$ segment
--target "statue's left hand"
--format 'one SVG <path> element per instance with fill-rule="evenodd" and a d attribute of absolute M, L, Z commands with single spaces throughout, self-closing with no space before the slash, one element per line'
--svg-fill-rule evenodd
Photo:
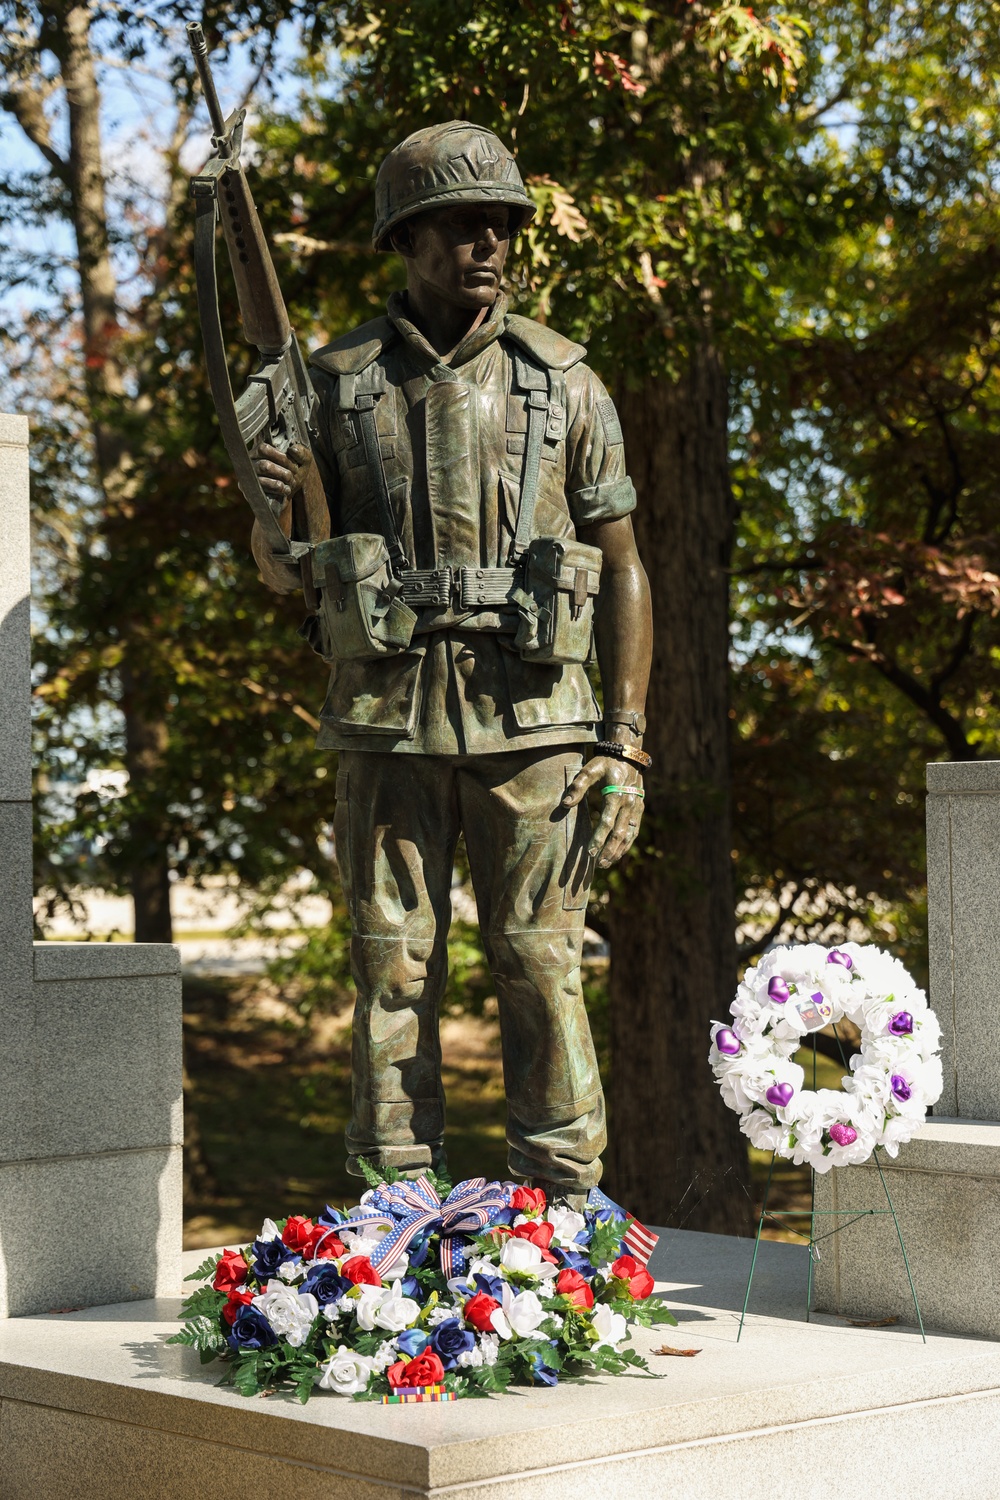
<path fill-rule="evenodd" d="M 634 843 L 642 819 L 643 799 L 628 792 L 604 794 L 602 812 L 587 851 L 600 868 L 607 868 L 618 862 Z M 597 756 L 588 761 L 570 784 L 562 800 L 563 807 L 577 806 L 593 785 L 642 788 L 642 777 L 635 765 L 607 756 Z"/>

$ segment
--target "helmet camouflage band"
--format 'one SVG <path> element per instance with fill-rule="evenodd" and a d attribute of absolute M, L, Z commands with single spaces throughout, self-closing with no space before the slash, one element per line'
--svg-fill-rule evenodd
<path fill-rule="evenodd" d="M 514 158 L 498 137 L 490 131 L 466 121 L 454 121 L 418 130 L 389 152 L 380 167 L 376 182 L 376 219 L 372 240 L 375 250 L 390 250 L 389 232 L 406 218 L 426 210 L 468 203 L 500 203 L 520 211 L 517 229 L 534 217 L 535 207 L 524 187 Z"/>

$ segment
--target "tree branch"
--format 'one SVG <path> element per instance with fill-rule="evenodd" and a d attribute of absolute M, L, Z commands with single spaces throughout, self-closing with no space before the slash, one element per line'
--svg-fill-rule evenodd
<path fill-rule="evenodd" d="M 52 144 L 48 120 L 44 112 L 42 91 L 33 89 L 19 82 L 0 95 L 0 107 L 14 117 L 27 137 L 43 156 L 56 176 L 65 186 L 69 186 L 69 164 L 58 152 Z"/>

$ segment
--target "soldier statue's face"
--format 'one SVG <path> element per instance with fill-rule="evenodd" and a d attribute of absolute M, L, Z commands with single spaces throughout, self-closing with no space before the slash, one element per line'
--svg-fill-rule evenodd
<path fill-rule="evenodd" d="M 471 310 L 490 308 L 497 295 L 509 243 L 510 211 L 505 205 L 471 204 L 429 211 L 403 223 L 393 235 L 393 244 L 406 260 L 408 285 L 411 292 L 425 291 L 456 307 Z"/>

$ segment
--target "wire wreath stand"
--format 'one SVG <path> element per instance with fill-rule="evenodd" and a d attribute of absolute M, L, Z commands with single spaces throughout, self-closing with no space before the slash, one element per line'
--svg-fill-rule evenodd
<path fill-rule="evenodd" d="M 819 1257 L 818 1245 L 864 1218 L 890 1215 L 893 1221 L 922 1340 L 926 1344 L 927 1340 L 919 1304 L 902 1233 L 879 1157 L 879 1147 L 875 1147 L 872 1155 L 888 1205 L 884 1208 L 815 1210 L 815 1171 L 810 1172 L 810 1209 L 768 1210 L 767 1206 L 774 1170 L 776 1155 L 773 1151 L 756 1233 L 753 1252 L 736 1341 L 740 1340 L 746 1318 L 764 1222 L 768 1217 L 776 1221 L 788 1217 L 807 1217 L 809 1221 L 809 1236 L 790 1226 L 786 1226 L 807 1244 L 809 1259 L 805 1321 L 810 1322 L 814 1263 Z M 821 1234 L 816 1234 L 816 1220 L 828 1217 L 837 1217 L 851 1214 L 846 1223 L 837 1225 Z M 831 1023 L 844 1067 L 849 1067 L 836 1023 Z M 813 1073 L 812 1088 L 816 1090 L 817 1060 L 817 1043 L 815 1033 L 812 1038 L 813 1056 Z"/>

